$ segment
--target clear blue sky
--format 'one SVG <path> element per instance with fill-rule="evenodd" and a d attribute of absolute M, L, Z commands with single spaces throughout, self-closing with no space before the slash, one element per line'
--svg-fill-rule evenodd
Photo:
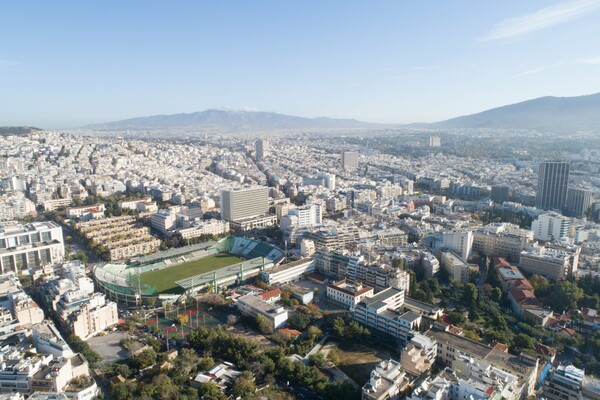
<path fill-rule="evenodd" d="M 221 107 L 270 111 L 303 116 L 349 117 L 374 122 L 399 122 L 434 121 L 546 95 L 569 96 L 600 92 L 600 0 L 550 1 L 543 0 L 471 1 L 226 1 L 43 1 L 5 1 L 0 3 L 0 125 L 26 124 L 49 128 L 68 127 L 146 115 L 181 113 Z"/>

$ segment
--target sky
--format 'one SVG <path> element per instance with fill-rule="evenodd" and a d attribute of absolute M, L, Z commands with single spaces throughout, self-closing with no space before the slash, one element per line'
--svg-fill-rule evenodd
<path fill-rule="evenodd" d="M 0 125 L 28 125 L 51 129 L 73 127 L 140 116 L 200 111 L 211 108 L 258 110 L 310 117 L 354 118 L 370 122 L 393 123 L 432 122 L 547 95 L 574 96 L 600 92 L 600 0 L 419 1 L 268 1 L 73 1 L 0 1 Z"/>

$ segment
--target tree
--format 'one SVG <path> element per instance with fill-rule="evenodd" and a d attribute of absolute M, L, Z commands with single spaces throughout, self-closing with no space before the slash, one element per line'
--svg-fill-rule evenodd
<path fill-rule="evenodd" d="M 302 331 L 310 324 L 310 320 L 309 317 L 304 314 L 300 313 L 296 313 L 289 317 L 288 320 L 288 324 L 291 328 L 296 329 Z"/>
<path fill-rule="evenodd" d="M 478 297 L 478 291 L 476 286 L 472 283 L 468 283 L 464 286 L 463 290 L 462 299 L 461 299 L 463 303 L 464 304 L 468 306 L 472 306 L 476 304 Z"/>
<path fill-rule="evenodd" d="M 309 340 L 313 342 L 321 338 L 322 334 L 322 331 L 316 326 L 313 325 L 308 328 L 307 333 Z"/>
<path fill-rule="evenodd" d="M 115 399 L 116 400 L 125 400 L 129 399 L 133 397 L 133 395 L 130 390 L 130 388 L 126 383 L 122 382 L 119 382 L 112 386 L 111 393 L 111 397 Z"/>
<path fill-rule="evenodd" d="M 229 314 L 227 317 L 227 324 L 228 326 L 232 326 L 236 324 L 237 320 L 238 319 L 236 315 L 232 314 Z"/>
<path fill-rule="evenodd" d="M 496 288 L 493 288 L 490 294 L 490 299 L 495 302 L 498 303 L 501 301 L 502 297 L 502 292 L 500 288 L 494 287 Z"/>
<path fill-rule="evenodd" d="M 250 395 L 254 393 L 256 389 L 256 386 L 252 374 L 245 370 L 240 377 L 234 382 L 233 389 L 233 394 L 237 397 L 245 397 Z"/>
<path fill-rule="evenodd" d="M 311 354 L 309 357 L 310 362 L 315 366 L 318 368 L 322 368 L 324 367 L 326 362 L 324 357 L 322 353 L 317 353 L 315 354 Z"/>
<path fill-rule="evenodd" d="M 392 261 L 392 267 L 402 269 L 404 269 L 404 259 L 402 258 L 394 258 Z"/>
<path fill-rule="evenodd" d="M 339 364 L 340 360 L 340 358 L 339 351 L 336 349 L 334 349 L 329 352 L 327 357 L 330 362 L 336 365 Z"/>
<path fill-rule="evenodd" d="M 333 329 L 333 330 L 336 336 L 344 338 L 345 334 L 345 330 L 346 326 L 344 319 L 340 317 L 338 317 L 334 320 Z"/>
<path fill-rule="evenodd" d="M 175 323 L 181 325 L 187 324 L 189 320 L 189 315 L 187 314 L 180 314 L 176 316 L 174 320 Z"/>
<path fill-rule="evenodd" d="M 198 369 L 202 371 L 205 371 L 210 369 L 215 365 L 215 361 L 210 357 L 203 357 L 205 358 L 200 358 L 198 362 Z"/>
<path fill-rule="evenodd" d="M 536 296 L 540 298 L 545 296 L 547 294 L 550 287 L 550 283 L 546 277 L 539 275 L 533 275 L 529 280 L 530 284 L 533 286 Z"/>
<path fill-rule="evenodd" d="M 259 313 L 256 317 L 256 322 L 258 329 L 261 333 L 265 335 L 272 334 L 274 331 L 273 325 L 271 323 L 267 318 L 260 314 Z"/>
<path fill-rule="evenodd" d="M 139 353 L 136 357 L 137 364 L 139 369 L 143 369 L 153 365 L 156 364 L 157 360 L 157 353 L 152 348 L 148 348 Z"/>
<path fill-rule="evenodd" d="M 221 394 L 221 392 L 219 388 L 215 383 L 211 381 L 203 382 L 200 388 L 200 392 L 203 397 L 211 399 L 216 398 L 218 398 Z"/>
<path fill-rule="evenodd" d="M 67 342 L 73 351 L 77 353 L 81 353 L 86 359 L 91 366 L 93 366 L 102 359 L 99 354 L 90 348 L 88 343 L 84 341 L 76 335 L 72 334 L 67 338 Z"/>
<path fill-rule="evenodd" d="M 513 337 L 513 339 L 512 343 L 514 348 L 519 350 L 523 350 L 532 349 L 534 345 L 534 339 L 528 335 L 523 333 L 519 333 Z"/>
<path fill-rule="evenodd" d="M 175 360 L 174 364 L 175 368 L 182 376 L 187 377 L 191 373 L 195 371 L 200 360 L 195 350 L 183 348 L 179 353 Z"/>
<path fill-rule="evenodd" d="M 552 285 L 551 293 L 546 298 L 547 304 L 554 310 L 561 313 L 567 310 L 573 310 L 577 309 L 577 303 L 584 294 L 583 290 L 574 283 L 573 282 L 563 281 Z"/>

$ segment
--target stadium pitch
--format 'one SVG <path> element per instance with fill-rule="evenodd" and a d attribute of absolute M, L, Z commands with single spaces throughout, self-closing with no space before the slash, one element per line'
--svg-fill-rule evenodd
<path fill-rule="evenodd" d="M 209 272 L 225 267 L 242 262 L 244 258 L 229 254 L 223 253 L 212 255 L 199 259 L 159 270 L 147 272 L 140 275 L 141 282 L 156 288 L 158 294 L 170 293 L 169 294 L 183 293 L 183 289 L 174 282 L 199 274 Z"/>

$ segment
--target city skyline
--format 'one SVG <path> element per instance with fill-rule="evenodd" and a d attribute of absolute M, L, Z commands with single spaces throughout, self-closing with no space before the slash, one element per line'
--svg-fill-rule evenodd
<path fill-rule="evenodd" d="M 0 83 L 9 96 L 2 96 L 3 125 L 38 125 L 44 128 L 67 128 L 153 114 L 172 114 L 218 108 L 257 110 L 310 117 L 353 118 L 369 122 L 392 123 L 433 122 L 546 95 L 571 96 L 590 94 L 600 89 L 600 51 L 589 39 L 599 35 L 600 0 L 559 1 L 546 1 L 482 4 L 466 1 L 429 8 L 425 4 L 367 3 L 304 3 L 300 5 L 268 3 L 258 5 L 185 3 L 175 5 L 106 3 L 100 4 L 36 3 L 4 5 L 0 18 L 0 33 L 6 40 L 0 54 Z"/>

